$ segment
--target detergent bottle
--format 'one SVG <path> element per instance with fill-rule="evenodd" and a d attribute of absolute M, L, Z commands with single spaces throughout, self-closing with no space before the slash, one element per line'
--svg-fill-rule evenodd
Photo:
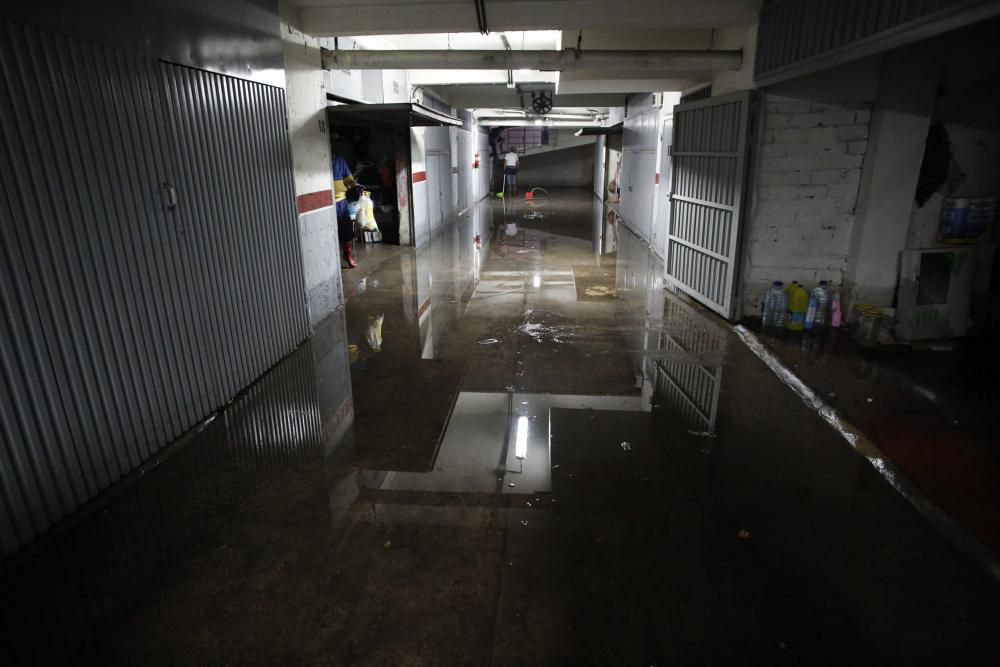
<path fill-rule="evenodd" d="M 803 331 L 805 327 L 805 320 L 809 302 L 809 296 L 805 289 L 794 280 L 788 287 L 788 317 L 785 324 L 786 329 L 790 331 Z"/>

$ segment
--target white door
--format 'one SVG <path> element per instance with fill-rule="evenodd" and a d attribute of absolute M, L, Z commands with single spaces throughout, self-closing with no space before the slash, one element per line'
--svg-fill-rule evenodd
<path fill-rule="evenodd" d="M 672 162 L 673 120 L 671 115 L 663 120 L 661 135 L 660 162 L 658 173 L 658 185 L 656 189 L 656 195 L 657 199 L 655 209 L 656 213 L 652 232 L 651 245 L 656 253 L 661 255 L 664 251 L 666 235 L 669 229 L 670 208 L 669 197 L 672 179 Z"/>
<path fill-rule="evenodd" d="M 432 235 L 441 226 L 442 220 L 441 185 L 444 175 L 441 170 L 441 160 L 439 155 L 427 155 L 426 159 L 427 171 L 427 181 L 428 215 L 429 227 Z"/>
<path fill-rule="evenodd" d="M 441 200 L 442 223 L 446 223 L 454 212 L 453 178 L 450 153 L 439 156 L 440 166 L 440 171 L 442 178 L 440 182 L 441 188 L 440 192 Z"/>
<path fill-rule="evenodd" d="M 458 154 L 457 158 L 458 178 L 457 207 L 459 211 L 466 209 L 470 202 L 472 182 L 472 150 L 471 145 L 472 133 L 465 130 L 459 130 L 457 138 Z"/>

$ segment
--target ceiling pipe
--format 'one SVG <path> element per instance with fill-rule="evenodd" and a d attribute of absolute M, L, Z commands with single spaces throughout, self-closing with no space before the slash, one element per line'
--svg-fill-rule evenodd
<path fill-rule="evenodd" d="M 510 70 L 523 69 L 549 71 L 602 70 L 610 72 L 636 70 L 665 71 L 713 71 L 738 70 L 742 62 L 742 52 L 738 50 L 600 50 L 578 51 L 574 49 L 550 50 L 332 50 L 322 49 L 322 64 L 325 69 L 457 69 Z"/>

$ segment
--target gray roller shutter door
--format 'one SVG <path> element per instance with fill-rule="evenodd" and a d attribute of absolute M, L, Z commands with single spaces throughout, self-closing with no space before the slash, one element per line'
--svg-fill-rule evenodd
<path fill-rule="evenodd" d="M 740 234 L 745 213 L 753 106 L 755 97 L 751 90 L 675 106 L 673 131 L 670 228 L 667 236 L 666 269 L 668 285 L 687 294 L 729 320 L 737 317 L 735 306 L 740 247 Z"/>
<path fill-rule="evenodd" d="M 175 163 L 172 170 L 177 187 L 178 211 L 192 256 L 189 270 L 202 285 L 208 313 L 205 324 L 218 385 L 217 405 L 251 382 L 308 335 L 308 321 L 304 306 L 304 281 L 291 175 L 292 171 L 283 89 L 180 66 L 160 63 Z"/>
<path fill-rule="evenodd" d="M 0 255 L 0 557 L 10 554 L 127 473 L 220 406 L 307 336 L 308 328 L 290 172 L 283 90 L 159 63 L 149 58 L 3 22 L 0 50 Z"/>

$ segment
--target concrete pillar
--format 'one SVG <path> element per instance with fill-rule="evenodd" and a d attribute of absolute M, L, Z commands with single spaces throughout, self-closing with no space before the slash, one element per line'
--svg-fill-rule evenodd
<path fill-rule="evenodd" d="M 854 226 L 849 250 L 845 282 L 847 298 L 852 303 L 868 303 L 880 306 L 891 306 L 896 289 L 899 253 L 905 246 L 916 187 L 935 100 L 939 65 L 934 50 L 919 45 L 890 52 L 884 57 L 878 92 L 873 112 L 868 152 L 864 163 Z"/>
<path fill-rule="evenodd" d="M 289 132 L 292 150 L 294 183 L 299 217 L 299 227 L 310 320 L 314 326 L 343 302 L 336 220 L 333 202 L 330 145 L 326 122 L 326 97 L 318 40 L 300 31 L 296 9 L 283 1 L 280 6 L 282 43 L 285 69 Z"/>

